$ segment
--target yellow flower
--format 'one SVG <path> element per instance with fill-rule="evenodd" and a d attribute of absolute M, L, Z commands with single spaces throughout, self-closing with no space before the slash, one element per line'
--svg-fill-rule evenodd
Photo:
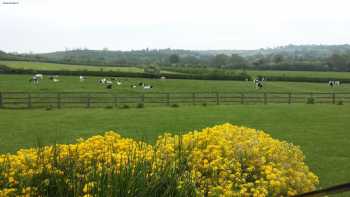
<path fill-rule="evenodd" d="M 236 126 L 229 124 L 224 124 L 197 131 L 192 131 L 182 135 L 175 135 L 166 133 L 158 137 L 154 146 L 128 138 L 124 138 L 112 131 L 107 132 L 103 135 L 97 135 L 87 139 L 78 139 L 75 144 L 58 144 L 54 146 L 47 146 L 40 148 L 21 149 L 15 154 L 0 155 L 0 170 L 5 168 L 0 177 L 0 196 L 7 196 L 19 194 L 26 196 L 32 195 L 41 196 L 38 190 L 39 186 L 49 188 L 50 184 L 48 177 L 55 177 L 67 186 L 66 191 L 81 193 L 85 197 L 92 197 L 96 191 L 103 189 L 110 189 L 114 186 L 108 181 L 101 185 L 102 175 L 107 180 L 116 175 L 127 173 L 128 178 L 138 176 L 137 171 L 140 166 L 151 166 L 144 176 L 149 177 L 154 176 L 163 170 L 174 171 L 178 172 L 176 188 L 182 190 L 189 184 L 195 186 L 195 193 L 199 196 L 207 195 L 212 196 L 289 196 L 309 191 L 314 190 L 319 181 L 317 176 L 311 172 L 304 162 L 304 156 L 301 150 L 292 144 L 274 139 L 264 132 L 249 128 Z M 28 185 L 32 182 L 40 185 Z M 30 181 L 39 179 L 39 181 Z"/>

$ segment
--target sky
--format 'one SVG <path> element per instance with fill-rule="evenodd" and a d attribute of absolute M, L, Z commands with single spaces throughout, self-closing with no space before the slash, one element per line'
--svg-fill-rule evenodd
<path fill-rule="evenodd" d="M 254 49 L 281 46 L 291 44 L 345 44 L 350 43 L 350 1 L 346 0 L 175 0 L 44 0 L 0 0 L 0 49 L 7 52 L 36 53 L 50 52 L 78 48 L 119 50 L 156 49 L 170 48 L 177 49 L 204 50 L 213 49 Z"/>

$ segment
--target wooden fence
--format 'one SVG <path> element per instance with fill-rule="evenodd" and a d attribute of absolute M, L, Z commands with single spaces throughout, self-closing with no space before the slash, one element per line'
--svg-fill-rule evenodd
<path fill-rule="evenodd" d="M 294 197 L 322 197 L 330 195 L 343 193 L 345 192 L 349 192 L 350 190 L 350 183 L 344 183 L 346 184 L 342 184 L 333 186 L 323 189 L 318 190 L 297 195 L 293 196 Z M 348 196 L 350 195 L 345 195 Z"/>
<path fill-rule="evenodd" d="M 127 105 L 131 106 L 140 104 L 154 106 L 163 106 L 175 104 L 184 105 L 205 105 L 234 104 L 272 104 L 283 103 L 287 104 L 312 102 L 315 103 L 319 103 L 338 104 L 339 102 L 346 103 L 350 103 L 350 93 L 302 93 L 280 92 L 262 92 L 256 93 L 248 92 L 244 93 L 230 92 L 189 92 L 169 93 L 165 92 L 133 93 L 121 93 L 99 92 L 13 92 L 0 92 L 0 108 L 45 108 L 49 106 L 59 108 L 86 107 L 86 108 L 95 107 L 119 107 Z"/>

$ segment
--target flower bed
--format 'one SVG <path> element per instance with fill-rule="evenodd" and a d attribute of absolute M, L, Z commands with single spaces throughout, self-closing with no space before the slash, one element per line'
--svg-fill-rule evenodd
<path fill-rule="evenodd" d="M 123 137 L 113 132 L 108 132 L 103 136 L 98 135 L 85 140 L 79 139 L 77 143 L 68 145 L 60 144 L 45 147 L 19 150 L 16 154 L 0 155 L 0 196 L 162 196 L 289 196 L 315 189 L 318 182 L 317 176 L 312 173 L 304 162 L 304 156 L 300 149 L 292 144 L 274 139 L 264 132 L 253 129 L 226 124 L 197 131 L 193 131 L 183 135 L 166 134 L 159 136 L 155 145 L 150 145 L 143 142 Z"/>

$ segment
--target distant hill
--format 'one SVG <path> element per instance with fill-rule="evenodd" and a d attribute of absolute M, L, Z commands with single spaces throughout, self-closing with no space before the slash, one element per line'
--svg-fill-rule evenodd
<path fill-rule="evenodd" d="M 257 55 L 267 55 L 276 54 L 295 55 L 306 56 L 304 57 L 311 56 L 317 58 L 325 58 L 330 56 L 336 53 L 350 53 L 350 44 L 345 44 L 343 45 L 290 45 L 273 48 L 265 48 L 253 50 L 217 50 L 195 51 L 201 54 L 211 55 L 224 54 L 229 55 L 234 54 L 238 54 L 247 57 Z"/>
<path fill-rule="evenodd" d="M 66 51 L 52 52 L 54 53 L 36 54 L 39 56 L 47 59 L 53 61 L 62 61 L 66 63 L 78 63 L 98 65 L 114 65 L 119 66 L 142 65 L 155 64 L 153 63 L 159 64 L 166 63 L 169 56 L 173 54 L 177 54 L 181 56 L 187 56 L 192 55 L 197 57 L 202 55 L 193 51 L 183 50 L 174 50 L 170 49 L 154 50 L 148 50 L 120 51 L 98 50 L 77 49 L 77 50 Z"/>
<path fill-rule="evenodd" d="M 350 70 L 350 45 L 346 44 L 344 45 L 290 45 L 273 48 L 269 48 L 253 50 L 192 50 L 170 49 L 150 49 L 126 51 L 96 50 L 80 49 L 38 54 L 11 54 L 0 52 L 0 59 L 5 60 L 20 60 L 39 61 L 70 64 L 75 64 L 105 66 L 128 66 L 151 65 L 167 66 L 206 67 L 236 68 L 294 70 Z M 340 69 L 335 69 L 337 64 Z"/>
<path fill-rule="evenodd" d="M 94 61 L 99 62 L 103 61 L 112 63 L 113 64 L 148 64 L 154 62 L 166 62 L 169 55 L 176 54 L 182 57 L 194 57 L 199 59 L 202 58 L 206 59 L 211 56 L 222 54 L 228 55 L 237 54 L 246 57 L 261 55 L 266 56 L 274 54 L 281 54 L 287 56 L 294 56 L 307 59 L 324 59 L 336 53 L 350 53 L 350 45 L 346 44 L 347 45 L 290 45 L 273 48 L 268 48 L 253 50 L 192 50 L 170 49 L 151 50 L 145 49 L 146 50 L 123 51 L 95 50 L 85 50 L 81 49 L 69 51 L 63 51 L 36 55 L 53 60 L 62 61 L 60 60 L 68 61 L 83 60 L 89 62 Z"/>

